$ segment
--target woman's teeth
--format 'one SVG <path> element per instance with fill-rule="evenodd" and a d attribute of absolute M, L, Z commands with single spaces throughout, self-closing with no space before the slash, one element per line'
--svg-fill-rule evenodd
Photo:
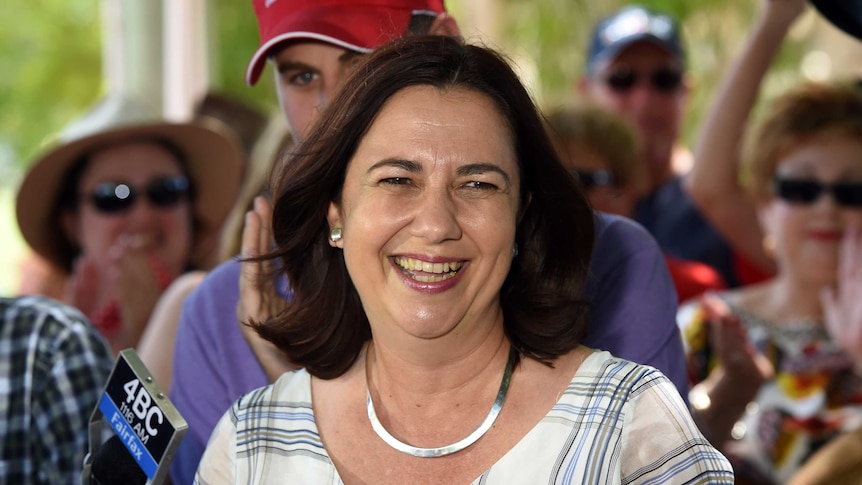
<path fill-rule="evenodd" d="M 457 272 L 463 266 L 463 262 L 455 262 L 433 263 L 410 258 L 400 257 L 395 257 L 395 262 L 403 271 L 403 273 L 420 282 L 439 282 L 453 277 Z M 418 274 L 415 272 L 420 272 L 425 274 Z"/>

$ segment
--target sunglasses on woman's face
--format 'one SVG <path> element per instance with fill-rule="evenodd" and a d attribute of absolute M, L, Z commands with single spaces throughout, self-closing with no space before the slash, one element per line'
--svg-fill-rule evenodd
<path fill-rule="evenodd" d="M 607 74 L 603 79 L 605 83 L 612 90 L 619 93 L 626 93 L 632 90 L 640 81 L 643 76 L 655 91 L 664 94 L 670 94 L 676 92 L 682 84 L 683 75 L 680 70 L 672 68 L 660 68 L 648 73 L 638 72 L 626 67 L 619 67 Z"/>
<path fill-rule="evenodd" d="M 578 181 L 581 186 L 584 190 L 589 190 L 599 186 L 612 186 L 614 183 L 614 176 L 609 170 L 598 170 L 592 171 L 572 169 L 570 172 Z"/>
<path fill-rule="evenodd" d="M 100 212 L 108 214 L 125 212 L 132 208 L 136 202 L 138 196 L 141 192 L 154 207 L 163 208 L 170 208 L 175 206 L 188 195 L 190 188 L 190 183 L 188 178 L 184 176 L 154 178 L 141 190 L 123 182 L 104 182 L 97 185 L 89 198 L 95 208 Z"/>
<path fill-rule="evenodd" d="M 862 182 L 828 184 L 812 179 L 803 179 L 775 177 L 773 181 L 773 189 L 776 196 L 790 203 L 809 205 L 816 202 L 824 192 L 830 192 L 838 204 L 845 207 L 857 209 L 862 208 Z"/>

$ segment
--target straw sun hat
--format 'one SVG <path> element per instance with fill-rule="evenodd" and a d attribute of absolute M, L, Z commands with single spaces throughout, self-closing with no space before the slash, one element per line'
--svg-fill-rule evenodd
<path fill-rule="evenodd" d="M 71 267 L 74 249 L 62 232 L 57 210 L 63 180 L 72 166 L 83 156 L 102 147 L 122 142 L 152 139 L 167 140 L 186 155 L 186 168 L 194 189 L 193 211 L 196 223 L 191 263 L 196 266 L 201 266 L 210 255 L 219 230 L 235 199 L 241 178 L 243 157 L 239 143 L 233 133 L 201 124 L 173 124 L 160 119 L 143 104 L 126 98 L 110 97 L 105 99 L 63 131 L 56 143 L 33 163 L 19 189 L 16 202 L 17 221 L 23 237 L 33 250 L 60 268 L 68 271 Z"/>

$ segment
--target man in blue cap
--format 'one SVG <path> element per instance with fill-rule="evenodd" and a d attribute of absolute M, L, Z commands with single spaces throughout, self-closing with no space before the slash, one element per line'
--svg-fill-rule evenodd
<path fill-rule="evenodd" d="M 685 177 L 676 174 L 674 162 L 689 90 L 685 73 L 685 56 L 678 23 L 671 16 L 631 4 L 601 20 L 593 32 L 587 56 L 586 74 L 579 83 L 580 92 L 595 103 L 628 119 L 639 133 L 641 142 L 640 158 L 647 175 L 647 194 L 637 204 L 633 218 L 647 228 L 665 251 L 678 258 L 699 261 L 712 267 L 720 273 L 729 287 L 741 284 L 737 269 L 737 257 L 725 239 L 701 212 L 688 192 Z"/>

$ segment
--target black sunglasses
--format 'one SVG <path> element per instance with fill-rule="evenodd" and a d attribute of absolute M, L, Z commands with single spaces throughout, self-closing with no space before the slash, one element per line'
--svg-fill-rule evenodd
<path fill-rule="evenodd" d="M 612 186 L 615 182 L 613 174 L 607 170 L 600 170 L 590 171 L 573 169 L 569 171 L 578 181 L 581 186 L 584 190 L 589 190 L 597 186 Z"/>
<path fill-rule="evenodd" d="M 640 73 L 627 67 L 621 67 L 603 77 L 605 83 L 614 91 L 622 93 L 627 92 L 634 88 L 639 81 L 641 76 L 645 76 L 653 89 L 658 92 L 665 94 L 669 94 L 678 90 L 682 84 L 683 74 L 680 70 L 671 68 L 660 68 L 648 73 Z"/>
<path fill-rule="evenodd" d="M 126 211 L 132 208 L 135 203 L 138 193 L 137 189 L 124 182 L 104 182 L 97 185 L 93 192 L 89 196 L 95 208 L 102 213 L 117 213 Z M 156 178 L 149 182 L 144 189 L 143 193 L 151 204 L 156 207 L 165 208 L 173 207 L 187 196 L 190 191 L 190 180 L 184 176 L 173 176 Z"/>
<path fill-rule="evenodd" d="M 856 183 L 845 183 L 827 184 L 811 179 L 796 179 L 775 177 L 773 181 L 773 189 L 776 196 L 788 202 L 800 204 L 812 204 L 825 192 L 830 192 L 838 204 L 846 207 L 857 208 L 862 208 L 862 182 Z"/>

